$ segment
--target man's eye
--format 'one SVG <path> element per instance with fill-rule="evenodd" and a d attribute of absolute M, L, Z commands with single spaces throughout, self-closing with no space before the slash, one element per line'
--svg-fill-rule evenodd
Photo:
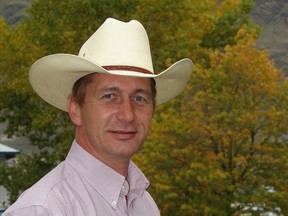
<path fill-rule="evenodd" d="M 141 96 L 135 96 L 135 101 L 140 102 L 146 101 L 145 100 L 145 98 Z"/>
<path fill-rule="evenodd" d="M 114 95 L 112 94 L 107 94 L 102 97 L 105 99 L 113 99 L 114 97 Z"/>

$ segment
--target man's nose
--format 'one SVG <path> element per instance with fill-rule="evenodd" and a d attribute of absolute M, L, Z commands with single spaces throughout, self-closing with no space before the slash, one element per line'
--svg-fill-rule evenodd
<path fill-rule="evenodd" d="M 133 102 L 129 99 L 124 99 L 118 106 L 118 111 L 117 116 L 119 120 L 129 122 L 133 121 L 135 117 Z"/>

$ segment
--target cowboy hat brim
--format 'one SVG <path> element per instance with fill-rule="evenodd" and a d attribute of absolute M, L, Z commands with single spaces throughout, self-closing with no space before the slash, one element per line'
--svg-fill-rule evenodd
<path fill-rule="evenodd" d="M 68 54 L 54 54 L 42 58 L 35 62 L 30 68 L 29 75 L 30 82 L 33 88 L 41 98 L 50 104 L 64 111 L 67 111 L 67 97 L 71 94 L 74 83 L 80 78 L 92 73 L 104 73 L 114 75 L 148 78 L 153 78 L 156 83 L 156 103 L 159 105 L 177 96 L 185 87 L 190 77 L 193 70 L 193 64 L 191 60 L 187 58 L 181 60 L 173 64 L 167 69 L 159 74 L 149 74 L 138 72 L 122 70 L 107 70 L 101 66 L 95 63 L 76 55 Z"/>

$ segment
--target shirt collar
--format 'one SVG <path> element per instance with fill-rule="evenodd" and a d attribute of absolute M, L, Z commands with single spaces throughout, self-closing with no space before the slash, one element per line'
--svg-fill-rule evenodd
<path fill-rule="evenodd" d="M 93 188 L 115 209 L 119 197 L 122 189 L 122 186 L 126 184 L 125 181 L 125 177 L 120 174 L 111 168 L 94 157 L 85 150 L 75 141 L 74 141 L 66 158 L 67 163 L 69 163 Z M 139 168 L 131 161 L 128 170 L 128 174 L 126 178 L 129 184 L 129 189 L 128 196 L 130 201 L 135 198 L 142 195 L 145 190 L 149 185 L 149 182 Z"/>

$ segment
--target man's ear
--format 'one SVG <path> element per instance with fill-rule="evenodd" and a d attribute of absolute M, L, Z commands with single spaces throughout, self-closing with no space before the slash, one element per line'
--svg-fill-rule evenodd
<path fill-rule="evenodd" d="M 76 103 L 74 99 L 70 94 L 67 100 L 67 110 L 70 117 L 70 118 L 74 124 L 76 126 L 81 125 L 81 124 L 80 107 L 78 103 Z"/>

